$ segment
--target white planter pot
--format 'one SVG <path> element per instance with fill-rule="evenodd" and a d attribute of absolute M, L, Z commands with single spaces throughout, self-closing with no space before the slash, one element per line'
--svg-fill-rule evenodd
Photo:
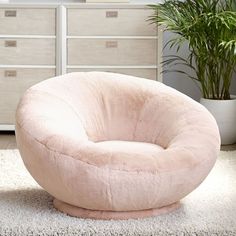
<path fill-rule="evenodd" d="M 221 141 L 222 145 L 227 145 L 231 144 L 236 143 L 236 96 L 231 96 L 232 100 L 216 100 L 201 98 L 200 103 L 208 109 L 212 114 L 216 120 L 216 121 L 218 125 L 221 137 Z"/>

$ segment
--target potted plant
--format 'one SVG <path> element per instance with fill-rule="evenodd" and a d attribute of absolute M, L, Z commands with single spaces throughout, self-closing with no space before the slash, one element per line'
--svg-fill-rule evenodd
<path fill-rule="evenodd" d="M 179 0 L 165 0 L 164 2 L 156 5 L 149 5 L 154 9 L 154 13 L 150 18 L 151 22 L 163 27 L 167 30 L 174 32 L 176 36 L 168 41 L 166 45 L 171 48 L 176 47 L 176 54 L 186 41 L 188 45 L 189 53 L 186 58 L 181 57 L 177 55 L 170 55 L 163 61 L 165 68 L 171 66 L 176 69 L 170 71 L 175 71 L 186 75 L 190 78 L 197 82 L 202 94 L 201 102 L 214 116 L 218 124 L 221 135 L 222 144 L 231 144 L 236 142 L 236 96 L 230 95 L 230 89 L 231 83 L 236 66 L 236 0 L 187 0 L 183 1 Z M 186 70 L 175 68 L 184 66 L 189 68 Z M 163 72 L 170 72 L 168 69 Z"/>

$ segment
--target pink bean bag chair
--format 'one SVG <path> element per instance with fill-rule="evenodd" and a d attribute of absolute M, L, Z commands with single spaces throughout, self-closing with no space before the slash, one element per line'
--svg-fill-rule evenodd
<path fill-rule="evenodd" d="M 220 138 L 218 128 L 213 117 L 203 106 L 177 91 L 161 83 L 125 75 L 101 72 L 70 73 L 44 81 L 28 89 L 19 103 L 16 115 L 16 134 L 18 146 L 25 165 L 31 174 L 40 185 L 55 198 L 53 203 L 56 208 L 70 215 L 85 218 L 108 219 L 116 219 L 139 218 L 156 215 L 172 211 L 179 206 L 179 201 L 198 186 L 206 177 L 214 165 L 220 146 Z"/>

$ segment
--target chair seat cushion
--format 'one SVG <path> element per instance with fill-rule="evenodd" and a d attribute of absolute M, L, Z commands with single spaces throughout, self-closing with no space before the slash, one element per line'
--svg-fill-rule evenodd
<path fill-rule="evenodd" d="M 112 140 L 110 141 L 97 142 L 96 145 L 102 148 L 106 149 L 107 152 L 115 153 L 119 153 L 122 155 L 127 155 L 127 158 L 135 157 L 138 158 L 138 156 L 156 156 L 158 152 L 165 150 L 160 146 L 156 144 L 147 143 L 143 142 L 123 141 L 119 140 Z"/>

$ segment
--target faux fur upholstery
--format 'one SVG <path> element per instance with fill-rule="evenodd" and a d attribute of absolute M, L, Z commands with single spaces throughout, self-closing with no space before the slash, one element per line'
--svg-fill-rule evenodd
<path fill-rule="evenodd" d="M 101 211 L 139 211 L 157 208 L 173 204 L 185 196 L 198 186 L 208 174 L 215 162 L 220 146 L 220 138 L 218 128 L 213 117 L 203 106 L 177 91 L 158 82 L 125 75 L 101 72 L 81 72 L 68 74 L 44 81 L 28 89 L 18 105 L 16 116 L 16 134 L 18 146 L 25 165 L 37 182 L 52 195 L 59 200 L 74 206 L 87 209 Z"/>

